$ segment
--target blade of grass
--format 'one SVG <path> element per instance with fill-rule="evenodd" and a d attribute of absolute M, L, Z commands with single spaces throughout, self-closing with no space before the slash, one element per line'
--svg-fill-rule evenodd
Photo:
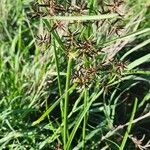
<path fill-rule="evenodd" d="M 132 112 L 131 117 L 129 121 L 129 124 L 125 133 L 123 140 L 119 149 L 119 150 L 123 150 L 126 144 L 128 137 L 129 134 L 131 130 L 134 117 L 137 109 L 138 100 L 136 97 L 134 104 Z"/>
<path fill-rule="evenodd" d="M 130 70 L 142 64 L 143 63 L 148 62 L 146 61 L 150 61 L 150 54 L 148 54 L 144 56 L 139 58 L 140 59 L 137 59 L 128 65 L 127 68 Z"/>
<path fill-rule="evenodd" d="M 45 119 L 46 116 L 53 110 L 54 110 L 55 107 L 59 104 L 61 99 L 64 98 L 65 94 L 64 94 L 55 102 L 54 102 L 52 106 L 47 110 L 46 109 L 46 113 L 45 111 L 42 116 L 38 119 L 32 123 L 32 126 L 36 126 L 34 125 L 38 124 Z M 68 91 L 69 93 L 74 92 L 72 91 L 76 88 L 76 84 L 74 84 Z"/>
<path fill-rule="evenodd" d="M 57 42 L 58 42 L 59 46 L 64 50 L 65 50 L 65 46 L 64 46 L 62 41 L 59 36 L 59 35 L 56 31 L 55 29 L 55 31 L 51 31 L 51 28 L 52 28 L 48 20 L 44 19 L 43 20 L 43 21 L 47 27 L 48 29 L 48 30 L 52 32 L 52 34 Z"/>
<path fill-rule="evenodd" d="M 21 51 L 22 43 L 22 25 L 19 26 L 18 41 L 18 51 Z"/>
<path fill-rule="evenodd" d="M 119 149 L 119 145 L 115 142 L 109 139 L 104 139 L 106 140 L 113 144 L 117 149 Z"/>
<path fill-rule="evenodd" d="M 114 18 L 118 17 L 118 14 L 105 14 L 103 15 L 93 15 L 89 16 L 91 15 L 76 16 L 55 16 L 49 17 L 51 16 L 44 17 L 44 19 L 53 20 L 59 20 L 72 21 L 76 20 L 79 21 L 94 20 L 98 20 L 105 19 Z"/>
<path fill-rule="evenodd" d="M 2 24 L 4 30 L 10 42 L 12 42 L 13 38 L 12 39 L 11 35 L 8 30 L 4 24 Z"/>
<path fill-rule="evenodd" d="M 76 112 L 79 108 L 78 105 L 82 99 L 84 95 L 84 91 L 83 90 L 81 94 L 80 92 L 80 95 L 78 99 L 76 101 L 72 109 L 72 110 L 68 116 L 69 119 L 75 111 Z"/>
<path fill-rule="evenodd" d="M 82 149 L 84 150 L 85 148 L 85 144 L 86 130 L 87 120 L 88 114 L 86 113 L 84 117 L 83 124 L 82 137 L 82 143 L 83 141 L 82 145 Z M 86 109 L 88 100 L 88 91 L 85 87 L 84 92 L 84 111 Z"/>
<path fill-rule="evenodd" d="M 53 44 L 54 48 L 54 53 L 56 68 L 57 74 L 57 78 L 58 84 L 59 92 L 60 98 L 62 96 L 62 92 L 61 85 L 60 76 L 59 65 L 57 52 L 56 47 L 55 39 L 53 39 L 53 42 L 54 46 Z M 62 110 L 63 105 L 61 103 L 61 107 L 62 117 L 63 115 L 63 108 Z"/>
<path fill-rule="evenodd" d="M 139 108 L 143 106 L 146 102 L 150 101 L 150 89 L 149 92 L 145 95 L 144 99 L 140 102 L 139 107 Z"/>
<path fill-rule="evenodd" d="M 69 150 L 73 139 L 79 126 L 82 121 L 82 120 L 87 112 L 94 101 L 103 93 L 103 89 L 102 89 L 96 94 L 95 94 L 91 100 L 87 105 L 83 112 L 82 111 L 78 118 L 75 125 L 74 126 L 74 127 L 70 135 L 67 143 L 66 150 Z"/>
<path fill-rule="evenodd" d="M 99 132 L 101 131 L 99 130 L 103 130 L 101 128 L 97 128 L 92 131 L 87 135 L 86 136 L 86 140 L 85 138 L 86 142 L 94 137 L 94 135 L 98 133 Z M 75 150 L 80 150 L 82 147 L 82 142 L 79 142 L 78 145 L 77 145 L 72 149 Z"/>
<path fill-rule="evenodd" d="M 66 80 L 66 84 L 65 95 L 64 110 L 64 138 L 63 136 L 64 144 L 64 149 L 66 149 L 66 145 L 68 138 L 68 132 L 69 134 L 68 127 L 68 108 L 69 94 L 69 90 L 68 92 L 70 85 L 70 81 L 71 73 L 72 61 L 72 57 L 69 57 L 67 69 Z"/>
<path fill-rule="evenodd" d="M 136 31 L 132 33 L 130 33 L 124 36 L 117 38 L 116 38 L 105 43 L 104 42 L 104 46 L 105 46 L 109 45 L 117 41 L 119 41 L 133 38 L 139 35 L 143 35 L 142 34 L 150 32 L 150 28 L 148 28 L 138 31 Z"/>
<path fill-rule="evenodd" d="M 123 60 L 130 54 L 135 51 L 140 50 L 138 49 L 142 48 L 150 43 L 150 39 L 147 40 L 139 44 L 138 45 L 127 52 L 121 57 L 121 60 Z"/>

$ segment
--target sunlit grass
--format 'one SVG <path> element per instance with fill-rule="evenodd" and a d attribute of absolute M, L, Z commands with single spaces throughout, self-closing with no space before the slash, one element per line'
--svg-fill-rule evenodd
<path fill-rule="evenodd" d="M 33 0 L 25 1 L 17 0 L 16 2 L 9 0 L 0 1 L 0 99 L 0 149 L 15 149 L 20 150 L 33 149 L 62 149 L 66 150 L 89 149 L 103 149 L 108 148 L 113 149 L 136 149 L 136 144 L 132 137 L 137 137 L 138 141 L 141 137 L 145 137 L 145 142 L 149 141 L 149 131 L 146 122 L 149 122 L 149 105 L 150 69 L 149 65 L 150 59 L 149 48 L 150 38 L 149 13 L 148 1 L 137 0 L 139 1 L 129 0 L 124 3 L 120 2 L 117 7 L 113 7 L 115 1 L 104 1 L 100 4 L 95 0 L 84 1 L 85 5 L 79 2 L 75 4 L 72 1 L 72 5 L 66 1 L 56 1 L 57 8 L 54 12 L 46 6 L 39 6 Z M 124 8 L 125 13 L 120 11 L 118 7 Z M 144 143 L 140 143 L 144 150 Z M 45 2 L 39 0 L 40 4 Z M 136 126 L 139 126 L 138 131 Z"/>

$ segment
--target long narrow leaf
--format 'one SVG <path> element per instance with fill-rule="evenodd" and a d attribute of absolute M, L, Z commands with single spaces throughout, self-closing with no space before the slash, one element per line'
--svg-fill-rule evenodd
<path fill-rule="evenodd" d="M 123 60 L 130 54 L 135 51 L 136 51 L 150 43 L 150 39 L 147 40 L 139 44 L 138 45 L 127 52 L 121 57 L 121 60 Z"/>
<path fill-rule="evenodd" d="M 140 59 L 137 59 L 128 65 L 127 68 L 130 70 L 148 61 L 150 61 L 150 54 L 148 54 L 144 56 L 139 58 Z"/>
<path fill-rule="evenodd" d="M 61 99 L 64 98 L 65 94 L 63 94 L 50 108 L 45 111 L 47 112 L 43 113 L 43 115 L 41 117 L 32 123 L 32 126 L 34 126 L 39 123 L 43 120 L 44 120 L 47 115 L 53 110 L 54 110 L 55 107 L 59 104 Z M 74 92 L 73 91 L 76 87 L 76 85 L 73 85 L 69 90 L 70 92 Z"/>
<path fill-rule="evenodd" d="M 130 132 L 132 125 L 133 120 L 136 112 L 138 101 L 138 100 L 136 97 L 134 104 L 133 109 L 129 123 L 129 125 L 128 126 L 125 134 L 122 142 L 119 150 L 123 150 L 125 146 L 126 142 L 128 138 L 128 136 Z"/>
<path fill-rule="evenodd" d="M 45 17 L 45 19 L 54 20 L 59 20 L 72 21 L 76 20 L 80 21 L 93 20 L 99 20 L 104 19 L 115 18 L 119 15 L 117 14 L 106 14 L 104 15 L 90 15 L 76 16 L 55 16 L 51 17 L 49 16 Z"/>
<path fill-rule="evenodd" d="M 94 96 L 88 104 L 87 106 L 78 118 L 74 127 L 72 131 L 68 140 L 66 150 L 69 150 L 70 148 L 70 146 L 74 137 L 79 126 L 85 115 L 94 101 L 103 93 L 103 89 L 101 89 L 101 91 L 95 96 Z"/>

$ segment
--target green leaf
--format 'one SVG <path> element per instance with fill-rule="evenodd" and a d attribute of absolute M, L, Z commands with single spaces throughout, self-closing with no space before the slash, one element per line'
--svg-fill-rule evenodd
<path fill-rule="evenodd" d="M 79 126 L 87 112 L 94 101 L 103 93 L 103 89 L 100 89 L 102 90 L 98 92 L 91 100 L 87 105 L 85 109 L 84 108 L 84 112 L 83 110 L 82 112 L 77 119 L 77 120 L 73 129 L 71 133 L 67 143 L 66 150 L 69 150 L 70 148 L 70 146 L 74 137 Z"/>
<path fill-rule="evenodd" d="M 89 15 L 75 16 L 51 16 L 53 17 L 49 16 L 43 18 L 45 19 L 52 20 L 59 20 L 72 21 L 76 20 L 79 21 L 94 20 L 100 20 L 105 19 L 114 18 L 118 17 L 118 14 L 105 14 L 103 15 Z"/>
<path fill-rule="evenodd" d="M 124 54 L 121 58 L 121 60 L 123 60 L 130 54 L 135 51 L 140 50 L 138 49 L 142 48 L 150 43 L 150 39 L 147 40 L 139 44 Z"/>
<path fill-rule="evenodd" d="M 54 110 L 55 107 L 59 104 L 61 99 L 64 98 L 65 94 L 64 94 L 55 102 L 54 103 L 49 109 L 46 110 L 46 111 L 41 117 L 32 123 L 32 126 L 34 126 L 39 123 L 43 120 L 44 120 L 47 115 L 53 110 Z M 73 91 L 76 87 L 76 85 L 73 85 L 69 90 L 70 92 L 74 92 Z"/>
<path fill-rule="evenodd" d="M 140 59 L 137 59 L 128 65 L 127 68 L 130 70 L 148 61 L 150 61 L 150 54 L 148 54 L 144 56 L 139 58 Z"/>
<path fill-rule="evenodd" d="M 120 150 L 124 150 L 125 145 L 127 141 L 128 137 L 129 134 L 131 129 L 133 120 L 135 115 L 138 103 L 138 99 L 136 97 L 134 104 L 132 112 L 131 117 L 129 121 L 129 125 L 128 125 L 127 129 L 123 138 L 123 140 L 119 149 Z"/>

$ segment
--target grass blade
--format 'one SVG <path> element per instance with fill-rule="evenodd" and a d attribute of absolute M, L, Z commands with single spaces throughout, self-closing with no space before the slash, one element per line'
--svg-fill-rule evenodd
<path fill-rule="evenodd" d="M 83 122 L 83 126 L 82 135 L 82 143 L 83 141 L 82 145 L 82 149 L 85 149 L 85 143 L 86 131 L 86 127 L 88 114 L 85 114 Z M 88 99 L 88 92 L 86 88 L 85 87 L 84 94 L 84 110 L 85 110 L 87 105 Z"/>
<path fill-rule="evenodd" d="M 52 106 L 47 110 L 45 111 L 47 112 L 43 113 L 43 115 L 38 119 L 32 123 L 32 126 L 36 126 L 34 125 L 38 124 L 43 120 L 44 120 L 47 115 L 53 110 L 54 110 L 55 107 L 59 104 L 61 99 L 64 98 L 65 94 L 64 94 L 55 102 L 54 102 Z M 68 92 L 72 92 L 76 87 L 75 83 L 68 91 Z"/>
<path fill-rule="evenodd" d="M 128 127 L 127 128 L 127 129 L 122 142 L 120 147 L 119 150 L 123 150 L 127 141 L 128 137 L 129 134 L 131 129 L 133 120 L 136 112 L 138 101 L 138 100 L 136 97 L 134 104 L 131 116 Z"/>
<path fill-rule="evenodd" d="M 66 90 L 65 88 L 66 92 L 65 95 L 64 110 L 64 138 L 63 136 L 64 140 L 63 138 L 64 142 L 64 149 L 66 149 L 66 145 L 68 137 L 68 132 L 69 134 L 68 129 L 68 106 L 69 94 L 69 90 L 68 92 L 70 85 L 70 81 L 71 73 L 72 61 L 72 57 L 69 57 L 67 69 L 66 82 Z"/>
<path fill-rule="evenodd" d="M 72 21 L 76 20 L 79 21 L 94 20 L 100 20 L 105 19 L 114 18 L 118 17 L 118 14 L 106 14 L 104 15 L 90 15 L 76 16 L 54 16 L 50 17 L 50 16 L 45 17 L 45 19 L 54 20 L 59 20 Z"/>
<path fill-rule="evenodd" d="M 93 97 L 84 110 L 80 115 L 77 120 L 75 125 L 71 133 L 67 143 L 66 150 L 69 150 L 73 139 L 77 130 L 85 115 L 94 101 L 103 93 L 103 89 L 101 89 L 101 90 L 97 95 L 93 96 Z"/>
<path fill-rule="evenodd" d="M 137 59 L 128 65 L 127 68 L 130 70 L 148 61 L 150 61 L 150 54 L 148 54 L 144 56 L 139 58 L 140 59 Z"/>
<path fill-rule="evenodd" d="M 150 39 L 147 40 L 141 43 L 127 52 L 121 57 L 121 60 L 124 60 L 127 56 L 133 52 L 138 50 L 138 49 L 142 48 L 150 43 Z"/>

